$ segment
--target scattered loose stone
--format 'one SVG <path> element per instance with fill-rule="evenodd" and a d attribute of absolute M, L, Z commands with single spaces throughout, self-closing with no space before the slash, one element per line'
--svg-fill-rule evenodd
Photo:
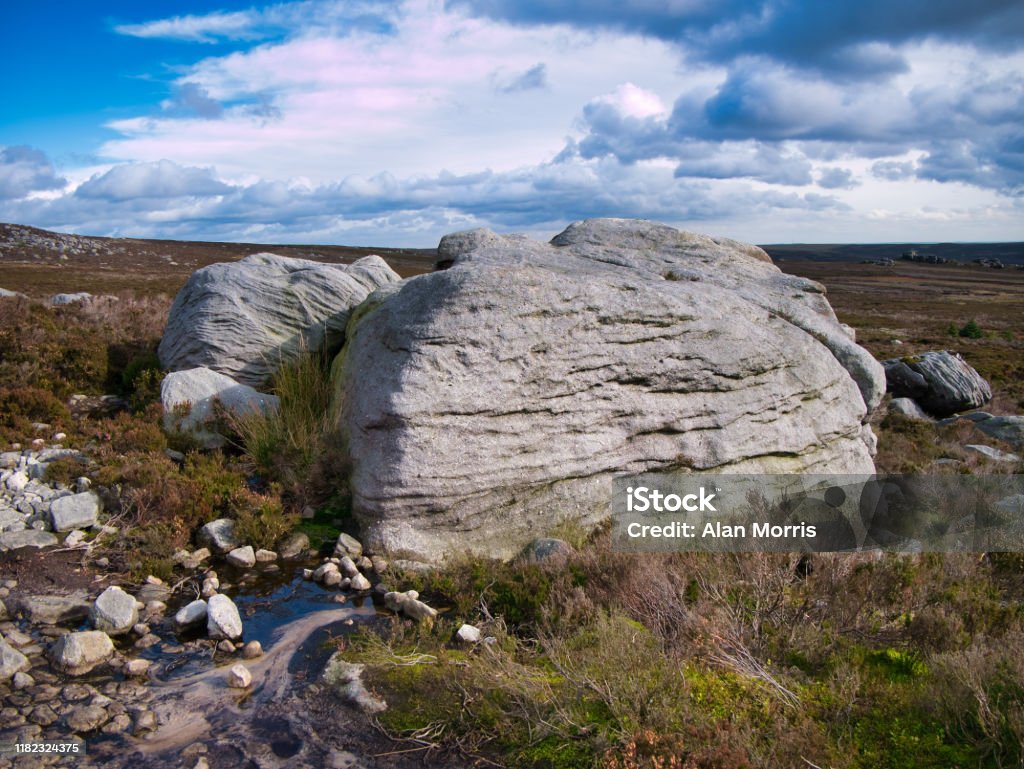
<path fill-rule="evenodd" d="M 232 666 L 228 673 L 227 680 L 228 686 L 233 688 L 246 689 L 252 684 L 252 676 L 248 669 L 243 665 L 239 663 Z"/>
<path fill-rule="evenodd" d="M 149 648 L 159 643 L 161 639 L 156 635 L 151 633 L 142 637 L 135 642 L 134 646 L 139 649 L 144 649 Z"/>
<path fill-rule="evenodd" d="M 404 592 L 390 592 L 385 595 L 385 604 L 388 609 L 397 613 L 401 613 L 408 617 L 417 621 L 432 620 L 438 614 L 435 609 L 418 600 L 419 595 L 417 591 L 411 590 Z"/>
<path fill-rule="evenodd" d="M 340 585 L 344 579 L 339 571 L 335 570 L 330 570 L 325 572 L 321 581 L 326 587 L 336 587 Z"/>
<path fill-rule="evenodd" d="M 313 580 L 314 576 L 314 570 L 305 567 L 302 571 L 302 576 L 304 580 Z"/>
<path fill-rule="evenodd" d="M 279 555 L 274 551 L 264 549 L 260 549 L 255 552 L 255 558 L 258 563 L 270 563 L 276 561 Z"/>
<path fill-rule="evenodd" d="M 243 631 L 242 624 L 237 607 L 231 599 L 221 593 L 210 598 L 207 607 L 207 626 L 209 636 L 214 639 L 226 638 L 232 640 L 241 637 Z"/>
<path fill-rule="evenodd" d="M 263 655 L 263 651 L 261 643 L 256 639 L 245 644 L 242 650 L 242 655 L 244 659 L 254 659 Z"/>
<path fill-rule="evenodd" d="M 323 582 L 326 575 L 331 572 L 337 573 L 339 570 L 338 565 L 330 561 L 321 565 L 314 571 L 313 576 L 314 581 L 319 582 Z"/>
<path fill-rule="evenodd" d="M 128 661 L 124 666 L 124 670 L 127 675 L 136 677 L 145 676 L 148 672 L 152 664 L 149 660 L 137 658 Z"/>
<path fill-rule="evenodd" d="M 1021 457 L 1016 454 L 999 450 L 989 446 L 974 444 L 966 444 L 964 448 L 975 452 L 995 461 L 1011 463 L 1021 461 Z"/>
<path fill-rule="evenodd" d="M 225 559 L 232 565 L 239 568 L 250 568 L 256 564 L 256 557 L 252 546 L 247 545 L 235 549 L 229 552 Z"/>
<path fill-rule="evenodd" d="M 12 685 L 15 690 L 21 690 L 35 686 L 36 683 L 34 678 L 30 674 L 23 672 L 18 672 L 14 674 L 12 681 Z"/>
<path fill-rule="evenodd" d="M 387 709 L 387 703 L 367 690 L 361 678 L 365 666 L 361 664 L 350 663 L 341 658 L 341 654 L 336 652 L 327 663 L 323 675 L 324 681 L 335 689 L 344 701 L 355 706 L 364 712 L 372 714 L 382 712 Z"/>
<path fill-rule="evenodd" d="M 76 706 L 68 711 L 64 718 L 69 728 L 77 733 L 91 732 L 97 730 L 109 720 L 109 716 L 103 707 L 92 705 Z"/>
<path fill-rule="evenodd" d="M 58 539 L 53 533 L 32 529 L 18 531 L 10 531 L 0 534 L 0 551 L 10 550 L 25 547 L 43 548 L 58 545 Z"/>
<path fill-rule="evenodd" d="M 334 552 L 338 555 L 347 555 L 353 558 L 359 558 L 363 552 L 363 547 L 359 540 L 344 532 L 339 535 Z"/>
<path fill-rule="evenodd" d="M 481 631 L 474 626 L 467 624 L 463 624 L 456 633 L 457 640 L 466 644 L 475 644 L 480 642 L 482 638 Z"/>
<path fill-rule="evenodd" d="M 177 629 L 181 630 L 195 626 L 205 622 L 207 618 L 208 608 L 207 602 L 201 599 L 197 599 L 183 607 L 177 612 L 174 619 Z"/>
<path fill-rule="evenodd" d="M 198 530 L 196 537 L 197 543 L 210 551 L 222 554 L 227 553 L 240 546 L 235 534 L 235 522 L 231 519 L 221 518 L 206 524 Z"/>
<path fill-rule="evenodd" d="M 308 537 L 305 533 L 299 532 L 294 532 L 286 538 L 284 542 L 280 545 L 279 554 L 282 559 L 292 559 L 300 557 L 310 548 L 310 542 Z"/>
<path fill-rule="evenodd" d="M 85 591 L 76 591 L 66 595 L 40 595 L 36 596 L 24 595 L 19 598 L 15 610 L 27 619 L 31 624 L 57 624 L 74 623 L 87 618 L 91 609 L 91 603 Z"/>
<path fill-rule="evenodd" d="M 217 650 L 225 654 L 233 654 L 236 650 L 234 643 L 226 639 L 220 641 L 217 645 Z"/>
<path fill-rule="evenodd" d="M 17 674 L 28 670 L 31 666 L 27 657 L 21 652 L 9 645 L 6 640 L 0 638 L 0 681 L 7 681 Z"/>
<path fill-rule="evenodd" d="M 138 621 L 138 611 L 135 598 L 117 586 L 112 586 L 101 592 L 91 610 L 90 617 L 95 628 L 105 632 L 110 635 L 120 635 L 128 632 Z"/>
<path fill-rule="evenodd" d="M 99 496 L 94 492 L 89 491 L 82 493 L 61 497 L 51 502 L 50 507 L 51 526 L 55 532 L 68 532 L 74 529 L 88 528 L 96 524 L 101 507 Z"/>
<path fill-rule="evenodd" d="M 371 556 L 371 563 L 373 571 L 379 575 L 383 574 L 388 569 L 388 563 L 382 556 Z"/>
<path fill-rule="evenodd" d="M 359 572 L 359 571 L 353 560 L 349 556 L 345 555 L 339 559 L 338 567 L 344 576 L 350 577 L 355 577 Z"/>
<path fill-rule="evenodd" d="M 114 653 L 114 647 L 109 636 L 102 631 L 94 630 L 69 633 L 61 637 L 50 650 L 50 657 L 53 664 L 60 671 L 73 676 L 83 675 L 111 658 Z"/>
<path fill-rule="evenodd" d="M 134 712 L 133 728 L 132 731 L 134 736 L 138 736 L 145 733 L 155 731 L 158 726 L 156 715 L 152 711 L 139 709 Z"/>
<path fill-rule="evenodd" d="M 361 574 L 358 573 L 351 578 L 350 586 L 353 591 L 365 591 L 370 589 L 372 585 L 368 579 Z"/>
<path fill-rule="evenodd" d="M 140 622 L 135 624 L 132 629 L 133 633 L 138 636 L 144 636 L 148 634 L 151 629 L 149 624 Z"/>

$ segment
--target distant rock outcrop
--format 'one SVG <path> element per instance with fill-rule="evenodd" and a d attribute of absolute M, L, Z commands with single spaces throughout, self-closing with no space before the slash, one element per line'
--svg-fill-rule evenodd
<path fill-rule="evenodd" d="M 910 398 L 932 416 L 945 417 L 961 411 L 977 408 L 990 400 L 992 396 L 989 384 L 957 353 L 949 351 L 932 351 L 913 356 L 883 361 L 888 391 L 895 397 Z"/>
<path fill-rule="evenodd" d="M 236 262 L 212 264 L 193 273 L 177 296 L 171 308 L 166 330 L 158 350 L 162 367 L 173 371 L 205 367 L 232 377 L 239 382 L 260 388 L 277 366 L 298 354 L 302 350 L 336 352 L 341 344 L 350 311 L 377 287 L 400 280 L 398 275 L 378 256 L 367 256 L 350 265 L 337 265 L 258 253 Z"/>
<path fill-rule="evenodd" d="M 380 288 L 354 314 L 346 347 L 336 364 L 344 404 L 343 423 L 351 451 L 353 504 L 369 548 L 404 552 L 427 562 L 467 550 L 508 558 L 567 518 L 590 524 L 607 517 L 614 474 L 664 471 L 872 473 L 874 437 L 864 421 L 885 392 L 882 367 L 843 331 L 817 282 L 781 273 L 761 248 L 685 232 L 652 222 L 605 219 L 576 223 L 547 243 L 481 230 L 445 237 L 438 252 L 448 269 Z"/>

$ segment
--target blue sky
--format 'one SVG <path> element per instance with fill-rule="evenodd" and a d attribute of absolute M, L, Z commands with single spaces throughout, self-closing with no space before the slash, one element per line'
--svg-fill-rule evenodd
<path fill-rule="evenodd" d="M 446 232 L 478 226 L 548 237 L 572 220 L 594 216 L 642 217 L 755 242 L 1024 240 L 1024 5 L 1018 1 L 742 0 L 394 0 L 303 0 L 268 4 L 193 2 L 7 4 L 0 15 L 0 42 L 11 63 L 0 121 L 0 220 L 89 234 L 195 239 L 431 246 Z"/>

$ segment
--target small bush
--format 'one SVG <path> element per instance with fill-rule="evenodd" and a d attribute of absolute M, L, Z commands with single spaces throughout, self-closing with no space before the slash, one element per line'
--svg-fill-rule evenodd
<path fill-rule="evenodd" d="M 241 491 L 233 497 L 232 504 L 235 520 L 235 530 L 238 540 L 257 549 L 274 549 L 277 543 L 293 530 L 299 521 L 298 514 L 285 512 L 280 499 L 273 495 L 273 488 L 270 495 L 262 495 L 246 490 Z"/>
<path fill-rule="evenodd" d="M 980 339 L 984 337 L 984 332 L 975 320 L 972 319 L 958 330 L 958 336 L 963 338 L 976 339 Z"/>

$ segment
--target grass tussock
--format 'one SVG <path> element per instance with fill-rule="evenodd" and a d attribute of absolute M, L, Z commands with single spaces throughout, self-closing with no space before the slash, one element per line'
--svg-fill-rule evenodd
<path fill-rule="evenodd" d="M 272 377 L 270 390 L 281 400 L 277 410 L 249 412 L 241 415 L 226 415 L 227 423 L 238 436 L 240 446 L 261 477 L 280 486 L 292 507 L 299 509 L 311 502 L 321 502 L 337 491 L 336 479 L 343 476 L 344 454 L 338 438 L 332 388 L 326 364 L 319 355 L 306 353 L 280 366 Z"/>

